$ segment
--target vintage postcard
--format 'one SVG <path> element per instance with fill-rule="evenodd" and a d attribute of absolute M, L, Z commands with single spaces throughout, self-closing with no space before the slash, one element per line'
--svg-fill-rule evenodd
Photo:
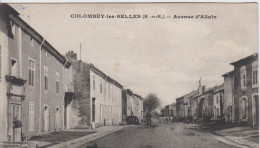
<path fill-rule="evenodd" d="M 208 148 L 244 147 L 253 148 L 259 147 L 259 110 L 258 19 L 258 3 L 157 3 L 24 3 L 0 3 L 0 135 L 0 147 L 6 148 L 17 147 L 26 148 L 30 147 L 55 148 Z"/>

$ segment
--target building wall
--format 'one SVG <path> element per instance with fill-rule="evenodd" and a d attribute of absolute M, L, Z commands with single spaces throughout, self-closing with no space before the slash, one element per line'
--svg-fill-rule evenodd
<path fill-rule="evenodd" d="M 14 104 L 11 102 L 8 106 L 6 95 L 8 86 L 5 79 L 5 75 L 10 75 L 14 76 L 19 79 L 28 81 L 24 86 L 10 85 L 12 93 L 25 96 L 24 100 L 21 104 L 19 111 L 21 115 L 20 114 L 20 119 L 23 125 L 21 129 L 18 133 L 23 132 L 25 136 L 30 137 L 38 135 L 43 133 L 42 123 L 42 109 L 44 104 L 47 104 L 52 109 L 50 113 L 50 130 L 45 132 L 54 131 L 55 119 L 54 115 L 57 107 L 59 108 L 60 116 L 56 120 L 60 125 L 58 130 L 63 128 L 63 118 L 62 114 L 63 110 L 63 97 L 64 99 L 63 77 L 64 67 L 62 63 L 58 61 L 53 55 L 49 54 L 45 59 L 46 51 L 41 50 L 40 46 L 41 42 L 34 38 L 35 35 L 31 35 L 27 29 L 23 28 L 25 24 L 16 20 L 11 19 L 12 24 L 11 31 L 13 35 L 13 38 L 7 36 L 6 20 L 1 20 L 1 40 L 0 42 L 2 51 L 0 52 L 6 56 L 2 57 L 1 55 L 1 59 L 7 62 L 3 63 L 1 62 L 1 82 L 0 86 L 3 100 L 1 104 L 2 113 L 0 118 L 4 118 L 1 122 L 3 129 L 0 130 L 5 134 L 1 134 L 3 140 L 7 140 L 7 135 L 11 135 L 11 132 L 7 133 L 8 125 L 10 130 L 12 122 L 7 123 L 8 118 L 7 113 L 7 107 Z M 34 85 L 32 86 L 28 85 L 29 79 L 29 59 L 34 61 L 35 65 L 34 72 Z M 43 87 L 44 77 L 44 70 L 43 65 L 49 66 L 48 81 L 48 91 L 45 91 Z M 59 94 L 57 97 L 56 90 L 56 82 L 55 84 L 56 76 L 56 72 L 60 74 L 59 78 L 60 85 Z M 12 59 L 16 61 L 16 66 L 15 73 L 11 72 L 12 62 L 11 64 Z M 11 98 L 15 99 L 21 99 L 18 97 L 11 96 Z M 1 16 L 0 19 L 6 19 L 5 17 Z M 9 107 L 8 112 L 12 111 Z M 34 106 L 30 108 L 30 104 Z M 29 130 L 29 125 L 32 127 Z M 39 83 L 41 79 L 42 83 Z M 31 110 L 29 112 L 29 107 Z M 42 60 L 39 58 L 42 57 Z"/>
<path fill-rule="evenodd" d="M 71 117 L 75 118 L 81 121 L 78 125 L 73 125 L 76 126 L 81 126 L 82 124 L 86 124 L 89 126 L 90 126 L 92 119 L 92 114 L 91 116 L 92 110 L 91 111 L 92 104 L 92 100 L 91 102 L 92 97 L 90 96 L 90 92 L 93 86 L 90 76 L 90 65 L 83 62 L 80 62 L 75 59 L 70 59 L 70 60 L 72 63 L 72 75 L 74 90 L 74 98 L 72 102 L 72 104 L 74 104 L 71 109 L 72 110 Z M 82 120 L 84 117 L 84 122 L 82 122 Z"/>
<path fill-rule="evenodd" d="M 235 116 L 233 110 L 234 110 L 233 105 L 233 75 L 229 76 L 228 75 L 224 77 L 224 94 L 223 109 L 224 117 L 226 122 L 234 122 L 234 118 Z"/>
<path fill-rule="evenodd" d="M 0 142 L 6 141 L 7 139 L 7 98 L 6 94 L 7 84 L 5 80 L 5 75 L 9 74 L 9 62 L 7 62 L 9 59 L 8 41 L 7 30 L 6 25 L 7 27 L 7 19 L 5 14 L 0 10 L 0 44 L 1 52 L 0 71 L 1 72 L 0 79 L 0 102 L 1 100 L 0 107 Z M 3 56 L 4 55 L 6 56 Z"/>
<path fill-rule="evenodd" d="M 122 114 L 122 89 L 115 85 L 112 85 L 114 90 L 113 97 L 113 102 L 112 106 L 113 110 L 113 124 L 118 124 L 122 122 L 122 116 L 121 118 Z"/>
<path fill-rule="evenodd" d="M 31 137 L 31 136 L 40 134 L 42 132 L 40 128 L 41 124 L 40 112 L 41 110 L 39 93 L 40 95 L 40 44 L 36 42 L 35 41 L 34 46 L 31 46 L 31 36 L 25 32 L 23 30 L 22 33 L 22 56 L 23 62 L 22 60 L 23 70 L 22 75 L 25 80 L 27 80 L 27 82 L 25 85 L 25 97 L 23 111 L 23 121 L 24 125 L 23 130 L 24 131 L 26 136 Z M 28 84 L 29 80 L 28 61 L 29 58 L 34 60 L 35 62 L 35 83 L 33 87 Z M 34 129 L 30 130 L 29 129 L 29 103 L 32 102 L 35 104 L 34 107 Z"/>
<path fill-rule="evenodd" d="M 223 92 L 217 92 L 216 94 L 215 92 L 213 96 L 214 100 L 213 98 L 214 102 L 213 100 L 214 107 L 213 105 L 214 111 L 214 116 L 221 116 L 221 106 L 220 108 L 221 104 L 221 98 L 223 102 L 223 94 L 224 96 Z"/>
<path fill-rule="evenodd" d="M 122 89 L 117 86 L 111 82 L 97 74 L 91 70 L 90 73 L 90 91 L 90 98 L 94 98 L 96 99 L 95 104 L 95 122 L 97 126 L 107 124 L 105 125 L 118 124 L 123 121 L 122 120 Z M 93 83 L 94 76 L 95 78 L 95 90 L 93 89 L 94 87 Z M 101 90 L 101 83 L 102 85 L 102 93 Z M 92 102 L 91 105 L 92 107 Z"/>
<path fill-rule="evenodd" d="M 128 90 L 124 89 L 122 91 L 122 121 L 126 121 L 125 120 L 127 117 L 127 91 Z"/>
<path fill-rule="evenodd" d="M 251 58 L 243 62 L 240 62 L 234 65 L 234 93 L 235 117 L 235 121 L 239 123 L 245 123 L 249 125 L 253 125 L 254 116 L 253 112 L 255 103 L 253 101 L 253 95 L 254 93 L 257 97 L 258 95 L 258 87 L 254 88 L 253 89 L 252 82 L 252 64 L 254 61 L 258 61 L 258 60 L 257 56 L 256 58 Z M 242 66 L 246 66 L 246 89 L 241 89 L 240 69 Z M 242 117 L 241 101 L 244 97 L 247 101 L 246 106 L 246 117 L 244 120 Z"/>

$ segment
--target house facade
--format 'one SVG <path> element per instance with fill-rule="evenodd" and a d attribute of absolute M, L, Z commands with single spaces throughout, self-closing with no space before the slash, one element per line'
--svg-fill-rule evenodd
<path fill-rule="evenodd" d="M 72 62 L 74 83 L 77 83 L 74 86 L 75 94 L 75 98 L 81 98 L 77 103 L 79 107 L 79 110 L 81 118 L 84 118 L 84 123 L 90 126 L 95 127 L 108 125 L 119 124 L 122 120 L 122 88 L 123 86 L 104 73 L 93 65 L 88 63 L 77 60 L 77 55 L 73 51 L 69 51 L 66 55 L 67 59 Z M 79 106 L 84 105 L 81 107 Z"/>
<path fill-rule="evenodd" d="M 258 53 L 256 53 L 249 56 L 232 63 L 230 64 L 234 66 L 234 102 L 235 118 L 235 122 L 242 124 L 245 124 L 253 126 L 258 126 L 259 118 L 259 104 L 258 87 L 259 83 L 258 82 Z"/>
<path fill-rule="evenodd" d="M 70 88 L 70 80 L 66 80 L 70 67 L 70 63 L 49 43 L 37 32 L 30 26 L 20 18 L 17 12 L 7 4 L 0 4 L 0 17 L 1 21 L 0 32 L 0 51 L 1 55 L 0 70 L 1 104 L 1 134 L 1 141 L 21 141 L 23 136 L 30 137 L 47 133 L 52 131 L 64 129 L 65 120 L 64 119 L 64 103 L 66 95 L 67 88 Z M 21 121 L 22 127 L 14 128 L 14 123 Z M 65 90 L 64 86 L 68 86 Z M 71 92 L 73 95 L 73 90 Z"/>
<path fill-rule="evenodd" d="M 176 107 L 177 119 L 179 120 L 183 120 L 185 116 L 184 115 L 185 110 L 184 105 L 184 97 L 179 97 L 181 98 L 176 99 Z"/>
<path fill-rule="evenodd" d="M 136 94 L 133 93 L 132 90 L 128 89 L 123 89 L 122 96 L 122 106 L 123 114 L 122 118 L 124 121 L 127 117 L 128 116 L 136 116 L 140 121 L 142 120 L 144 115 L 143 108 L 143 101 L 144 99 L 140 96 Z"/>
<path fill-rule="evenodd" d="M 233 96 L 234 90 L 234 80 L 233 71 L 227 73 L 221 76 L 225 77 L 224 78 L 224 92 L 223 109 L 223 117 L 224 117 L 226 122 L 229 123 L 234 123 L 235 119 L 234 104 L 234 94 Z"/>
<path fill-rule="evenodd" d="M 221 117 L 223 116 L 223 112 L 224 96 L 224 85 L 219 85 L 221 86 L 216 86 L 213 91 L 213 116 L 217 117 Z"/>

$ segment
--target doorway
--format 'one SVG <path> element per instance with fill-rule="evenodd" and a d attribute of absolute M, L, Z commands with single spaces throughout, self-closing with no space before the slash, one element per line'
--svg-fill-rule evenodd
<path fill-rule="evenodd" d="M 44 109 L 44 131 L 46 132 L 50 130 L 50 108 L 47 106 L 45 106 Z"/>
<path fill-rule="evenodd" d="M 95 102 L 96 98 L 92 98 L 92 122 L 95 122 Z"/>
<path fill-rule="evenodd" d="M 16 141 L 21 141 L 21 127 L 19 128 L 15 128 L 14 124 L 16 120 L 17 122 L 18 120 L 21 121 L 21 105 L 19 104 L 13 104 L 13 102 L 10 106 L 10 112 L 9 116 L 11 124 L 9 125 L 11 125 L 10 130 L 10 134 L 11 138 L 10 136 L 11 139 L 9 140 Z"/>
<path fill-rule="evenodd" d="M 256 95 L 254 97 L 253 95 L 254 103 L 255 112 L 254 117 L 254 122 L 257 127 L 259 124 L 259 97 L 260 96 Z"/>

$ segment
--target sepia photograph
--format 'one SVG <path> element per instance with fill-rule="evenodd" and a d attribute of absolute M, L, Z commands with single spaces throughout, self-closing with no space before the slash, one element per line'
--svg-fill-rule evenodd
<path fill-rule="evenodd" d="M 259 148 L 259 90 L 258 53 L 259 49 L 258 12 L 258 2 L 239 3 L 210 2 L 191 3 L 172 2 L 90 3 L 0 3 L 0 148 Z"/>

